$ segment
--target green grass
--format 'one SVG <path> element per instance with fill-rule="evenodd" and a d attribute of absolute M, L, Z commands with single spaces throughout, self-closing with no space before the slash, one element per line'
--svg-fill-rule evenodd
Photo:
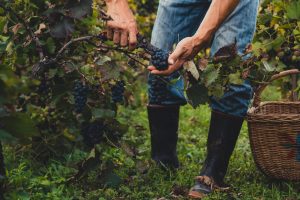
<path fill-rule="evenodd" d="M 150 159 L 150 146 L 148 124 L 145 106 L 133 109 L 124 107 L 119 107 L 119 120 L 129 125 L 128 133 L 124 136 L 123 141 L 137 155 L 129 156 L 123 148 L 107 148 L 102 157 L 105 162 L 101 165 L 101 169 L 97 169 L 90 173 L 88 178 L 77 183 L 67 184 L 66 180 L 76 172 L 76 162 L 86 156 L 84 152 L 77 150 L 65 155 L 64 160 L 50 160 L 45 164 L 36 162 L 28 152 L 17 153 L 16 148 L 6 146 L 5 153 L 8 172 L 8 191 L 6 195 L 8 200 L 25 199 L 48 199 L 54 200 L 58 199 L 121 200 L 176 199 L 188 199 L 184 196 L 194 182 L 194 178 L 198 173 L 205 158 L 206 142 L 210 116 L 210 110 L 208 106 L 202 106 L 196 109 L 186 106 L 181 109 L 179 135 L 178 150 L 181 167 L 176 172 L 160 170 Z M 300 183 L 274 181 L 264 176 L 255 166 L 250 148 L 246 123 L 244 123 L 237 145 L 231 159 L 226 181 L 232 185 L 232 191 L 225 193 L 217 192 L 205 199 L 263 200 L 293 200 L 300 199 Z M 264 93 L 265 99 L 274 100 L 280 97 L 274 88 L 270 88 Z"/>

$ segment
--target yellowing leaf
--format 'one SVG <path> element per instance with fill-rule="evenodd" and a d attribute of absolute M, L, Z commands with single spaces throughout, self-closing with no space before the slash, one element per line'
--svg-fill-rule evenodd
<path fill-rule="evenodd" d="M 236 72 L 238 73 L 230 74 L 228 78 L 229 78 L 229 82 L 232 84 L 234 84 L 241 85 L 244 81 L 241 76 L 240 72 Z"/>
<path fill-rule="evenodd" d="M 197 80 L 199 80 L 200 75 L 199 74 L 198 70 L 194 62 L 192 61 L 186 61 L 188 62 L 184 63 L 184 66 L 183 66 L 185 70 L 191 73 L 193 77 Z"/>
<path fill-rule="evenodd" d="M 6 53 L 7 51 L 8 55 L 11 55 L 13 52 L 13 48 L 14 44 L 11 40 L 6 47 Z"/>

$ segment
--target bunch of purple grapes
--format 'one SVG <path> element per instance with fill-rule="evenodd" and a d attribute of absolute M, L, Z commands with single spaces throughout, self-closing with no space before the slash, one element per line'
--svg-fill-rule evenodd
<path fill-rule="evenodd" d="M 115 85 L 114 86 L 113 85 L 111 89 L 112 95 L 112 101 L 115 103 L 122 103 L 124 99 L 125 85 L 125 83 L 122 79 L 121 81 L 117 81 Z"/>
<path fill-rule="evenodd" d="M 98 144 L 103 140 L 103 136 L 105 131 L 105 126 L 103 122 L 99 121 L 95 121 L 95 122 L 83 124 L 80 132 L 83 138 L 83 142 L 87 145 L 91 147 L 92 147 L 96 144 Z"/>
<path fill-rule="evenodd" d="M 138 47 L 142 48 L 143 49 L 151 55 L 151 59 L 150 62 L 159 70 L 166 70 L 168 67 L 168 62 L 169 52 L 165 50 L 161 49 L 158 48 L 150 44 L 145 38 L 140 35 L 138 35 Z"/>
<path fill-rule="evenodd" d="M 159 70 L 166 70 L 168 67 L 168 61 L 169 53 L 166 51 L 159 49 L 152 53 L 150 62 Z"/>
<path fill-rule="evenodd" d="M 73 93 L 75 104 L 75 112 L 78 113 L 82 113 L 86 105 L 88 93 L 88 87 L 84 85 L 81 81 L 77 80 L 75 83 L 73 91 Z"/>

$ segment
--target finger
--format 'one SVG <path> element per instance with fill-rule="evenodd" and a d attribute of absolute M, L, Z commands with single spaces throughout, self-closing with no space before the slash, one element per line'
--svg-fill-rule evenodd
<path fill-rule="evenodd" d="M 184 52 L 183 52 L 182 48 L 177 47 L 173 53 L 172 52 L 168 59 L 168 63 L 171 65 L 175 64 L 180 57 Z"/>
<path fill-rule="evenodd" d="M 151 74 L 158 75 L 163 75 L 164 76 L 169 75 L 173 72 L 171 71 L 173 70 L 169 69 L 166 70 L 160 71 L 156 69 L 155 69 L 151 71 Z"/>
<path fill-rule="evenodd" d="M 152 74 L 161 75 L 169 75 L 175 71 L 181 68 L 185 61 L 183 60 L 178 60 L 174 65 L 170 65 L 168 69 L 166 70 L 161 71 L 157 70 L 156 69 L 151 71 Z"/>
<path fill-rule="evenodd" d="M 114 39 L 113 38 L 113 31 L 110 27 L 107 31 L 107 38 L 110 40 Z"/>
<path fill-rule="evenodd" d="M 156 70 L 156 67 L 152 66 L 149 66 L 146 68 L 150 71 Z"/>
<path fill-rule="evenodd" d="M 135 30 L 130 30 L 129 35 L 129 49 L 132 50 L 136 47 L 137 41 L 137 31 Z"/>
<path fill-rule="evenodd" d="M 124 47 L 125 46 L 127 46 L 128 42 L 128 32 L 126 31 L 122 31 L 121 36 L 121 40 L 120 45 Z"/>
<path fill-rule="evenodd" d="M 124 27 L 125 29 L 124 24 L 119 23 L 115 21 L 108 21 L 107 24 L 108 28 L 115 29 L 124 29 Z"/>
<path fill-rule="evenodd" d="M 108 29 L 107 34 L 107 36 L 109 40 L 113 40 L 114 32 L 113 28 L 114 30 L 117 26 L 117 24 L 113 21 L 108 21 L 107 24 Z"/>
<path fill-rule="evenodd" d="M 118 30 L 114 30 L 113 41 L 115 44 L 119 44 L 120 42 L 120 32 Z"/>

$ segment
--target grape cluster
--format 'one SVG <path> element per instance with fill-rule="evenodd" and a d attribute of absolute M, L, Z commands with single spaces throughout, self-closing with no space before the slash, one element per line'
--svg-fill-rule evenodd
<path fill-rule="evenodd" d="M 83 124 L 80 132 L 83 138 L 83 142 L 87 145 L 91 147 L 92 147 L 96 144 L 98 144 L 102 141 L 104 133 L 105 133 L 105 124 L 101 121 L 95 121 L 95 122 Z"/>
<path fill-rule="evenodd" d="M 166 70 L 168 67 L 168 59 L 169 55 L 168 52 L 160 49 L 155 50 L 151 56 L 151 60 L 150 62 L 159 70 Z"/>
<path fill-rule="evenodd" d="M 44 78 L 43 78 L 40 83 L 37 89 L 37 93 L 42 94 L 48 94 L 49 90 L 49 85 L 50 87 L 49 81 Z"/>
<path fill-rule="evenodd" d="M 300 64 L 300 47 L 298 46 L 296 46 L 292 48 L 288 47 L 281 48 L 277 51 L 277 55 L 280 60 L 285 64 L 289 66 L 290 65 L 296 64 L 296 66 Z"/>
<path fill-rule="evenodd" d="M 76 81 L 74 86 L 73 93 L 75 104 L 75 112 L 78 113 L 82 113 L 82 112 L 85 107 L 87 100 L 88 92 L 88 88 L 80 81 Z"/>
<path fill-rule="evenodd" d="M 161 104 L 161 102 L 167 99 L 168 90 L 167 89 L 167 83 L 164 81 L 167 81 L 166 78 L 159 77 L 151 74 L 148 80 L 148 85 L 150 86 L 148 90 L 149 98 L 149 103 L 154 104 Z"/>
<path fill-rule="evenodd" d="M 121 81 L 117 81 L 115 85 L 114 86 L 113 85 L 111 89 L 112 95 L 112 101 L 115 103 L 122 103 L 124 98 L 125 84 L 125 83 L 122 79 Z"/>
<path fill-rule="evenodd" d="M 138 36 L 138 47 L 142 48 L 143 49 L 151 55 L 151 59 L 150 62 L 159 70 L 164 70 L 168 68 L 168 59 L 169 55 L 168 51 L 163 50 L 156 47 L 150 44 L 143 36 L 139 35 Z"/>
<path fill-rule="evenodd" d="M 149 76 L 148 81 L 149 89 L 148 87 L 149 103 L 152 104 L 163 104 L 163 102 L 171 101 L 178 98 L 178 97 L 182 95 L 183 94 L 178 94 L 181 92 L 177 89 L 178 85 L 176 84 L 180 82 L 176 81 L 174 84 L 174 80 L 176 80 L 181 76 L 179 72 L 177 71 L 168 76 L 164 76 L 164 77 L 151 74 Z"/>

